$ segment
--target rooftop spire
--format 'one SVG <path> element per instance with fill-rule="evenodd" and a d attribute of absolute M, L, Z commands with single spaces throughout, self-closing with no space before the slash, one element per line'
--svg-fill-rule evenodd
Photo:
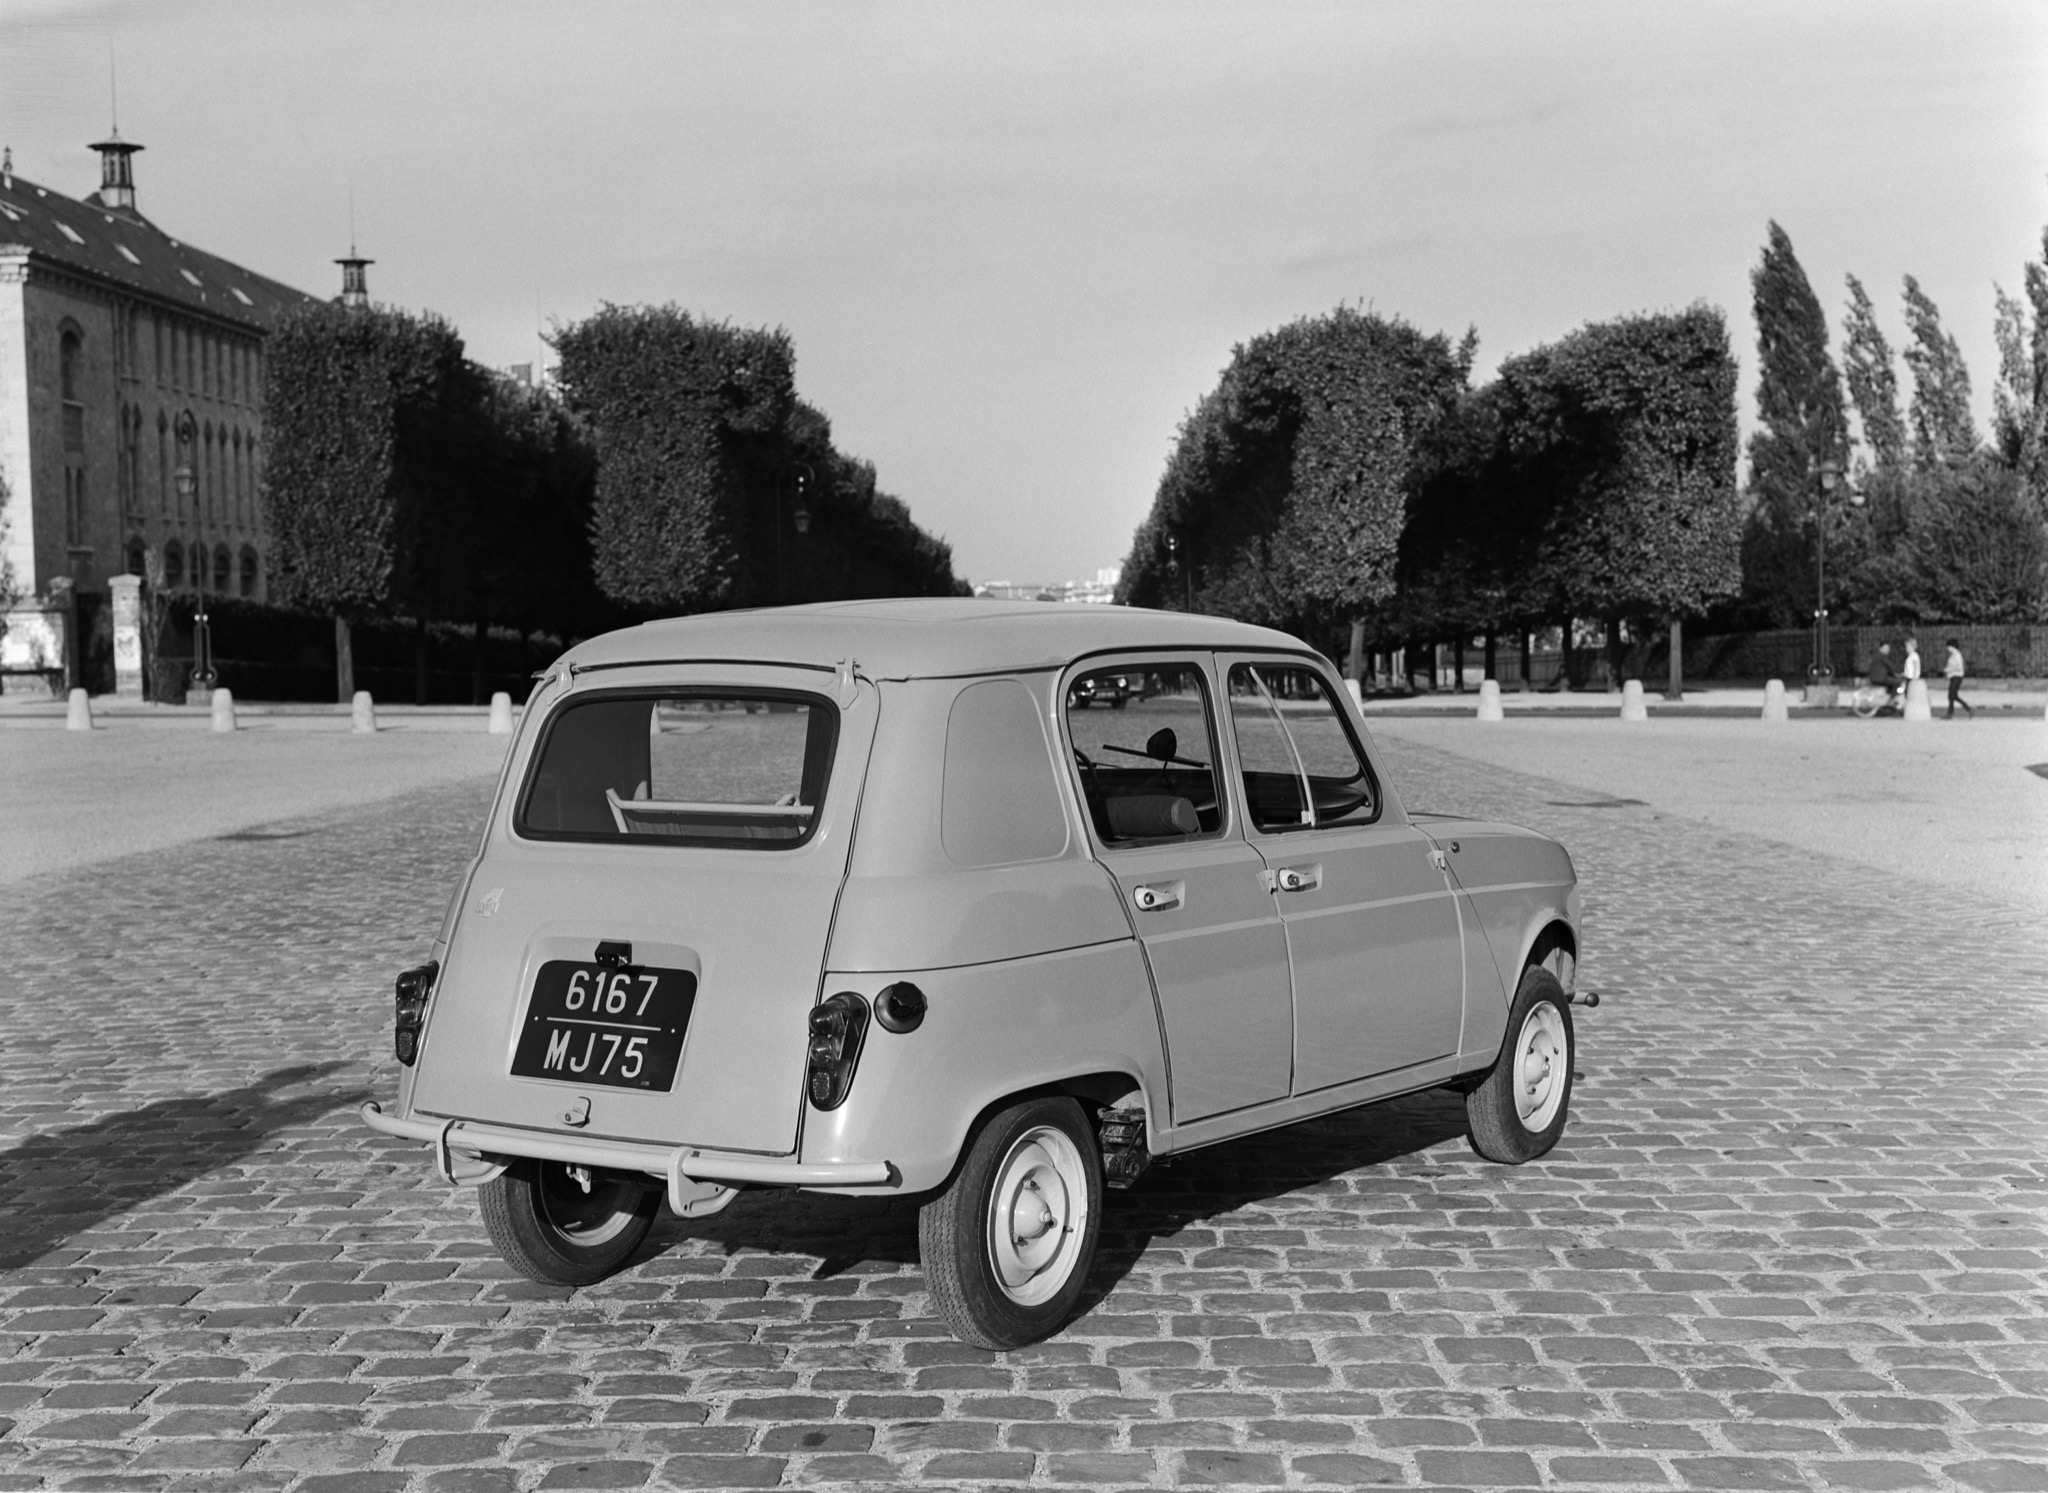
<path fill-rule="evenodd" d="M 376 261 L 359 256 L 356 244 L 352 182 L 349 189 L 350 246 L 349 256 L 335 260 L 343 269 L 343 286 L 340 300 L 345 307 L 362 308 L 368 305 L 365 268 Z"/>
<path fill-rule="evenodd" d="M 116 129 L 111 131 L 108 138 L 90 146 L 100 154 L 102 163 L 102 182 L 98 197 L 99 204 L 105 208 L 132 213 L 136 211 L 136 193 L 132 171 L 131 156 L 145 147 L 121 140 Z"/>

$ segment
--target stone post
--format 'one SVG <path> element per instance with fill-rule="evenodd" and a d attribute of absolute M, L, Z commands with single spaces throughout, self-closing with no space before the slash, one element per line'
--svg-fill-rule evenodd
<path fill-rule="evenodd" d="M 131 574 L 110 577 L 108 584 L 111 596 L 116 697 L 125 700 L 141 700 L 145 696 L 140 596 L 141 578 Z"/>

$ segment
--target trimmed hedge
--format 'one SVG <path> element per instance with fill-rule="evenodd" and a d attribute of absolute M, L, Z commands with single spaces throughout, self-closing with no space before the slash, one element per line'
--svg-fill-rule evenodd
<path fill-rule="evenodd" d="M 826 417 L 796 398 L 793 347 L 787 335 L 699 319 L 674 306 L 607 307 L 556 336 L 562 384 L 570 407 L 592 433 L 598 460 L 591 532 L 594 581 L 607 598 L 643 613 L 690 612 L 760 604 L 875 596 L 954 594 L 965 590 L 953 577 L 950 548 L 914 524 L 905 505 L 877 488 L 873 466 L 834 450 Z"/>

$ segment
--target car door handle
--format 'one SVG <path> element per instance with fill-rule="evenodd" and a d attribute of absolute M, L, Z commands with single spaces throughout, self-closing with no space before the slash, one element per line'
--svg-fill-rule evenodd
<path fill-rule="evenodd" d="M 1286 892 L 1297 892 L 1318 889 L 1322 879 L 1322 867 L 1318 864 L 1279 868 L 1277 875 L 1277 883 L 1280 890 Z"/>
<path fill-rule="evenodd" d="M 1183 906 L 1185 889 L 1182 880 L 1168 883 L 1135 886 L 1132 893 L 1134 905 L 1141 911 L 1166 910 Z"/>

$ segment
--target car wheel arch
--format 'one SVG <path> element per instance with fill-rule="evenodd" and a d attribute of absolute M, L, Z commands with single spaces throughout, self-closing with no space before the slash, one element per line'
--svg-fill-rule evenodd
<path fill-rule="evenodd" d="M 1082 1072 L 1032 1083 L 994 1095 L 978 1107 L 962 1129 L 953 1150 L 953 1160 L 945 1179 L 933 1191 L 951 1184 L 975 1138 L 994 1115 L 1018 1103 L 1041 1097 L 1072 1097 L 1081 1103 L 1092 1125 L 1096 1125 L 1096 1110 L 1113 1106 L 1130 1094 L 1138 1094 L 1147 1116 L 1148 1133 L 1157 1116 L 1142 1079 L 1129 1071 L 1111 1069 Z"/>

